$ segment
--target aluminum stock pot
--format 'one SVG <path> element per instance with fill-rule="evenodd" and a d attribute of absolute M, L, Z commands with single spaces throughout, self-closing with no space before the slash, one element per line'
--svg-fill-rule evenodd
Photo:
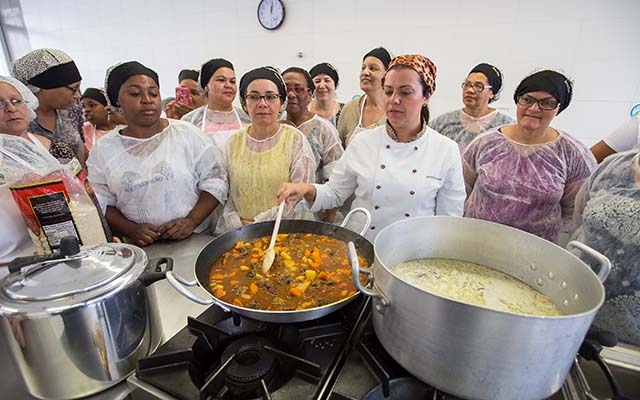
<path fill-rule="evenodd" d="M 391 224 L 380 232 L 374 243 L 375 261 L 370 272 L 373 277 L 373 287 L 363 288 L 355 278 L 353 283 L 365 294 L 373 297 L 372 319 L 375 332 L 381 343 L 397 362 L 418 378 L 448 393 L 465 398 L 490 400 L 539 399 L 548 397 L 561 387 L 593 318 L 605 299 L 603 283 L 610 270 L 610 263 L 605 257 L 579 242 L 570 242 L 567 248 L 578 249 L 593 256 L 600 263 L 598 275 L 587 265 L 569 251 L 529 233 L 495 223 L 467 218 L 435 216 L 409 219 Z M 565 314 L 555 317 L 531 316 L 498 311 L 448 299 L 423 291 L 402 280 L 389 271 L 387 267 L 418 258 L 450 258 L 489 266 L 521 280 L 550 298 Z M 358 276 L 359 266 L 350 248 L 350 258 L 354 276 Z"/>
<path fill-rule="evenodd" d="M 197 303 L 205 305 L 216 304 L 224 310 L 233 312 L 246 317 L 266 322 L 287 323 L 306 321 L 319 318 L 343 307 L 358 296 L 358 292 L 337 302 L 302 310 L 284 311 L 267 311 L 238 306 L 218 299 L 209 291 L 209 273 L 214 262 L 239 241 L 248 241 L 258 238 L 272 235 L 275 221 L 268 221 L 247 225 L 227 232 L 217 237 L 202 249 L 197 258 L 195 268 L 196 281 L 189 281 L 171 271 L 167 273 L 167 281 L 182 295 Z M 279 229 L 279 233 L 294 233 L 301 232 L 329 236 L 342 241 L 354 243 L 361 255 L 366 259 L 369 264 L 373 263 L 373 246 L 363 235 L 370 225 L 370 213 L 365 208 L 355 208 L 345 216 L 342 226 L 321 222 L 302 220 L 282 220 Z M 362 213 L 365 217 L 364 226 L 359 234 L 344 227 L 355 213 Z M 202 298 L 187 290 L 184 286 L 200 286 L 210 297 Z"/>
<path fill-rule="evenodd" d="M 150 263 L 144 251 L 132 245 L 111 243 L 80 249 L 76 238 L 63 238 L 60 252 L 49 256 L 17 259 L 10 264 L 10 274 L 0 281 L 0 330 L 6 339 L 10 353 L 27 389 L 33 396 L 43 399 L 66 399 L 82 397 L 102 391 L 125 379 L 135 368 L 137 359 L 147 355 L 158 347 L 162 339 L 162 328 L 154 289 L 150 284 L 164 277 L 165 271 L 172 268 L 172 260 L 166 258 Z M 166 264 L 165 270 L 159 267 Z"/>

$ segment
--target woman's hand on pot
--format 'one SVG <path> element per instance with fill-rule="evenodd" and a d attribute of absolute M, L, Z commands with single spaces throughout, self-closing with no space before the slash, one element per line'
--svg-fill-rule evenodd
<path fill-rule="evenodd" d="M 250 219 L 240 218 L 242 225 L 249 225 L 255 222 L 253 219 Z"/>
<path fill-rule="evenodd" d="M 149 245 L 153 243 L 160 238 L 159 229 L 151 224 L 141 223 L 143 224 L 136 224 L 135 228 L 129 232 L 127 236 L 137 245 L 141 246 L 145 246 Z"/>
<path fill-rule="evenodd" d="M 160 226 L 159 230 L 160 238 L 167 240 L 181 240 L 186 238 L 190 236 L 193 232 L 197 225 L 194 221 L 189 218 L 178 218 L 168 222 Z"/>

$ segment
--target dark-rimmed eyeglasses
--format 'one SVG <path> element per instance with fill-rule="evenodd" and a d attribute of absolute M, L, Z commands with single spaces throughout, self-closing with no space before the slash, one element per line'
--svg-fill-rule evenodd
<path fill-rule="evenodd" d="M 535 104 L 538 104 L 538 107 L 543 110 L 554 110 L 561 104 L 557 100 L 551 97 L 544 98 L 538 99 L 532 96 L 524 94 L 517 98 L 517 104 L 522 105 L 520 106 L 530 107 Z"/>
<path fill-rule="evenodd" d="M 0 100 L 0 108 L 1 110 L 5 110 L 8 105 L 10 104 L 15 107 L 26 106 L 27 102 L 23 100 L 19 99 L 11 99 L 7 101 L 3 100 Z"/>
<path fill-rule="evenodd" d="M 472 88 L 477 92 L 481 92 L 485 89 L 492 88 L 492 86 L 490 85 L 486 85 L 480 82 L 475 82 L 466 81 L 462 82 L 461 87 L 464 89 Z"/>
<path fill-rule="evenodd" d="M 268 103 L 274 103 L 281 97 L 277 94 L 273 93 L 268 93 L 264 95 L 260 95 L 251 93 L 253 94 L 248 94 L 244 97 L 247 102 L 256 103 L 263 99 Z"/>
<path fill-rule="evenodd" d="M 287 93 L 292 92 L 296 95 L 301 95 L 310 90 L 308 88 L 300 86 L 287 86 L 286 91 L 287 89 Z"/>
<path fill-rule="evenodd" d="M 75 95 L 76 91 L 78 94 L 81 94 L 81 91 L 80 86 L 76 87 L 71 86 L 67 85 L 63 86 L 73 92 Z"/>

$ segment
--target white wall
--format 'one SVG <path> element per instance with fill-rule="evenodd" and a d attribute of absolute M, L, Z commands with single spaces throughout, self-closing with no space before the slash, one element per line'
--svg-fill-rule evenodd
<path fill-rule="evenodd" d="M 381 44 L 396 54 L 421 53 L 431 58 L 438 67 L 437 90 L 431 102 L 432 116 L 461 106 L 460 83 L 475 64 L 487 61 L 500 67 L 506 75 L 502 99 L 495 105 L 513 114 L 512 93 L 520 79 L 537 67 L 561 68 L 576 81 L 574 100 L 569 108 L 554 121 L 554 126 L 568 131 L 590 145 L 626 120 L 633 105 L 640 103 L 640 0 L 504 0 L 482 1 L 466 0 L 285 0 L 286 16 L 284 24 L 275 32 L 266 31 L 257 23 L 256 10 L 259 0 L 21 0 L 24 16 L 33 48 L 50 47 L 62 49 L 74 57 L 84 78 L 83 87 L 102 86 L 106 67 L 120 61 L 137 60 L 156 70 L 160 75 L 163 96 L 171 96 L 180 68 L 198 68 L 207 59 L 220 57 L 227 58 L 235 64 L 238 78 L 249 69 L 269 64 L 284 68 L 294 65 L 309 68 L 318 62 L 329 61 L 338 68 L 341 80 L 338 96 L 345 101 L 359 93 L 357 77 L 363 53 Z"/>

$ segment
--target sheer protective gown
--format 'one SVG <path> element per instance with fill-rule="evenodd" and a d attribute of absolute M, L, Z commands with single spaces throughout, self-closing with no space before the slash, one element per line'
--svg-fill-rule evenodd
<path fill-rule="evenodd" d="M 518 143 L 506 137 L 498 129 L 483 134 L 469 145 L 463 155 L 463 170 L 468 197 L 465 206 L 465 216 L 499 223 L 523 230 L 553 242 L 557 242 L 563 222 L 570 222 L 573 216 L 575 195 L 596 165 L 594 157 L 584 145 L 569 135 L 563 132 L 553 141 L 538 145 L 526 145 Z"/>
<path fill-rule="evenodd" d="M 578 228 L 572 237 L 603 253 L 612 263 L 612 270 L 604 284 L 606 291 L 606 300 L 596 317 L 594 324 L 598 328 L 613 331 L 621 341 L 640 346 L 640 172 L 634 173 L 633 166 L 638 160 L 639 149 L 613 155 L 605 159 L 594 172 L 576 198 L 576 224 Z"/>

